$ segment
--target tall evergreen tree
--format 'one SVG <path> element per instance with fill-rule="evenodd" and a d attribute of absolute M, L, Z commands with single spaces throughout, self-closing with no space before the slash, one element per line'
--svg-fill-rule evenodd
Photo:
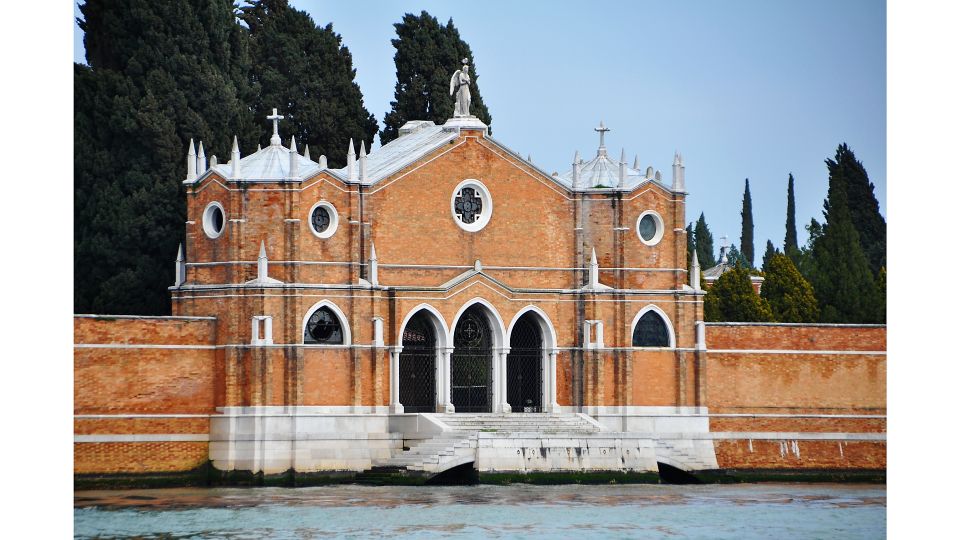
<path fill-rule="evenodd" d="M 440 125 L 453 116 L 454 98 L 449 94 L 450 80 L 454 72 L 460 68 L 462 59 L 466 58 L 470 66 L 471 113 L 489 126 L 492 119 L 477 86 L 479 75 L 470 47 L 460 36 L 451 18 L 444 27 L 428 12 L 422 11 L 420 15 L 405 14 L 401 22 L 394 25 L 398 38 L 391 41 L 397 51 L 394 57 L 397 73 L 397 82 L 395 88 L 395 100 L 391 102 L 391 110 L 385 115 L 383 128 L 380 134 L 381 143 L 385 144 L 398 137 L 400 126 L 410 120 L 431 120 Z"/>
<path fill-rule="evenodd" d="M 686 256 L 686 268 L 690 268 L 691 264 L 693 251 L 696 249 L 695 238 L 692 222 L 686 228 L 686 241 L 687 245 Z"/>
<path fill-rule="evenodd" d="M 228 0 L 171 0 L 163 3 L 146 0 L 89 0 L 80 6 L 88 66 L 74 65 L 74 308 L 77 313 L 169 314 L 170 266 L 183 235 L 185 200 L 181 183 L 186 174 L 185 153 L 189 139 L 203 140 L 208 155 L 228 156 L 234 134 L 254 145 L 254 126 L 248 105 L 256 91 L 249 83 L 249 62 L 245 31 L 236 22 L 232 3 Z"/>
<path fill-rule="evenodd" d="M 822 322 L 835 323 L 861 323 L 880 322 L 883 317 L 877 284 L 861 245 L 858 233 L 854 226 L 848 205 L 846 179 L 844 175 L 831 175 L 827 199 L 824 203 L 824 215 L 826 222 L 821 236 L 815 240 L 812 253 L 813 259 L 812 282 L 819 305 Z"/>
<path fill-rule="evenodd" d="M 766 243 L 766 247 L 765 252 L 763 256 L 762 263 L 762 267 L 761 267 L 764 272 L 768 272 L 768 266 L 770 259 L 774 254 L 778 253 L 771 241 L 768 239 Z"/>
<path fill-rule="evenodd" d="M 819 310 L 812 286 L 803 277 L 786 255 L 779 253 L 773 253 L 765 264 L 765 279 L 761 288 L 760 297 L 766 300 L 770 307 L 774 318 L 777 322 L 800 323 L 808 323 L 817 322 L 819 318 Z"/>
<path fill-rule="evenodd" d="M 859 236 L 861 248 L 868 259 L 872 271 L 875 277 L 879 272 L 880 268 L 886 264 L 886 223 L 879 210 L 879 204 L 874 193 L 875 186 L 870 182 L 866 171 L 861 162 L 857 160 L 852 150 L 844 143 L 838 146 L 834 159 L 826 161 L 832 182 L 835 177 L 842 179 L 846 189 L 847 202 L 852 223 Z"/>
<path fill-rule="evenodd" d="M 799 252 L 796 223 L 796 209 L 794 189 L 794 179 L 791 172 L 788 176 L 787 206 L 786 229 L 784 244 L 784 253 L 787 255 L 796 263 L 796 257 Z"/>
<path fill-rule="evenodd" d="M 704 301 L 704 313 L 706 321 L 753 322 L 769 322 L 774 320 L 769 304 L 755 292 L 751 283 L 749 270 L 738 262 L 734 268 L 722 274 L 707 292 Z"/>
<path fill-rule="evenodd" d="M 749 268 L 753 268 L 754 264 L 754 229 L 752 211 L 752 201 L 749 186 L 749 179 L 745 179 L 745 188 L 743 197 L 741 214 L 742 224 L 740 242 L 740 247 L 743 258 Z"/>
<path fill-rule="evenodd" d="M 749 269 L 750 268 L 744 255 L 737 247 L 735 244 L 730 244 L 728 247 L 726 252 L 727 262 L 729 265 L 733 265 L 740 264 L 745 267 Z"/>
<path fill-rule="evenodd" d="M 698 260 L 703 268 L 710 268 L 717 264 L 714 252 L 713 238 L 705 220 L 705 216 L 702 212 L 694 229 L 694 235 Z"/>
<path fill-rule="evenodd" d="M 377 130 L 377 123 L 373 115 L 364 107 L 362 94 L 356 82 L 351 54 L 331 25 L 319 28 L 307 13 L 291 7 L 286 0 L 257 0 L 242 8 L 241 18 L 248 26 L 251 38 L 252 78 L 259 86 L 260 92 L 253 104 L 256 118 L 261 120 L 277 107 L 285 116 L 284 132 L 294 134 L 299 145 L 309 145 L 314 156 L 326 155 L 330 167 L 345 166 L 348 142 L 352 137 L 358 146 L 361 140 L 370 148 Z M 270 131 L 262 129 L 259 140 L 263 145 L 269 144 Z"/>

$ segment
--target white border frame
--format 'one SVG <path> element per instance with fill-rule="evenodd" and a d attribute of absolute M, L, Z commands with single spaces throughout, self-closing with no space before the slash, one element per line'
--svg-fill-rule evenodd
<path fill-rule="evenodd" d="M 330 238 L 337 230 L 339 223 L 339 215 L 334 205 L 326 200 L 320 200 L 311 207 L 308 213 L 306 221 L 309 229 L 313 234 L 315 236 L 322 239 Z M 327 229 L 321 233 L 315 230 L 312 224 L 312 215 L 317 208 L 323 206 L 328 212 L 330 214 L 331 222 Z"/>
<path fill-rule="evenodd" d="M 634 228 L 635 232 L 642 243 L 648 246 L 654 246 L 660 243 L 665 233 L 665 228 L 663 218 L 654 210 L 648 210 L 641 213 L 637 220 Z M 643 238 L 639 230 L 640 221 L 647 215 L 651 215 L 655 219 L 657 227 L 657 231 L 652 239 L 648 241 Z"/>
<path fill-rule="evenodd" d="M 201 226 L 206 236 L 211 239 L 216 239 L 223 235 L 226 228 L 227 221 L 227 216 L 223 205 L 217 201 L 211 201 L 205 208 L 202 214 L 201 222 Z M 212 209 L 217 208 L 221 211 L 223 218 L 223 222 L 219 232 L 214 232 L 212 229 Z"/>
<path fill-rule="evenodd" d="M 664 311 L 659 307 L 650 303 L 639 310 L 633 319 L 630 325 L 629 330 L 630 347 L 634 349 L 643 350 L 671 350 L 676 348 L 676 335 L 675 330 L 670 319 Z M 634 346 L 632 340 L 635 328 L 640 318 L 649 311 L 653 311 L 658 314 L 665 323 L 668 331 L 669 345 L 665 347 Z"/>
<path fill-rule="evenodd" d="M 493 210 L 492 197 L 489 191 L 483 183 L 475 179 L 466 179 L 459 183 L 453 191 L 451 195 L 450 206 L 451 215 L 455 223 L 462 229 L 468 232 L 477 232 L 483 229 L 489 222 L 492 216 Z M 455 209 L 455 199 L 464 187 L 473 187 L 478 191 L 483 205 L 480 215 L 474 223 L 468 224 L 462 222 L 457 216 Z"/>
<path fill-rule="evenodd" d="M 338 306 L 329 300 L 321 300 L 308 309 L 302 321 L 300 337 L 300 344 L 312 347 L 329 347 L 334 348 L 339 347 L 343 347 L 352 345 L 352 338 L 351 331 L 346 316 Z M 312 314 L 322 307 L 329 307 L 339 319 L 343 333 L 343 343 L 339 344 L 325 344 L 305 343 L 304 338 L 308 321 Z"/>

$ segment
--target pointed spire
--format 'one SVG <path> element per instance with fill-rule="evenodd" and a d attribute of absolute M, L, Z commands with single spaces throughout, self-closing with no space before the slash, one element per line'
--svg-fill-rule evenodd
<path fill-rule="evenodd" d="M 530 153 L 528 153 L 527 160 L 528 162 L 532 162 L 532 158 Z"/>
<path fill-rule="evenodd" d="M 581 169 L 580 160 L 581 162 L 579 150 L 576 150 L 574 158 L 572 176 L 572 185 L 574 189 L 579 188 L 580 182 L 580 167 Z"/>
<path fill-rule="evenodd" d="M 305 159 L 310 160 L 311 160 L 308 144 L 305 144 L 304 154 L 303 155 Z"/>
<path fill-rule="evenodd" d="M 190 140 L 187 158 L 187 173 L 186 180 L 191 181 L 196 179 L 197 175 L 197 157 L 193 139 L 191 138 Z"/>
<path fill-rule="evenodd" d="M 625 149 L 622 148 L 619 163 L 619 171 L 618 188 L 622 189 L 624 187 L 626 176 L 626 171 L 627 167 Z"/>
<path fill-rule="evenodd" d="M 592 248 L 590 264 L 589 271 L 589 278 L 588 287 L 593 289 L 598 288 L 599 280 L 599 267 L 595 249 L 596 248 Z"/>
<path fill-rule="evenodd" d="M 648 179 L 653 179 L 654 177 L 654 170 L 652 166 L 648 166 L 646 170 L 645 177 Z"/>
<path fill-rule="evenodd" d="M 325 155 L 321 155 L 318 161 L 318 163 L 321 169 L 325 169 L 328 168 L 327 161 L 327 159 Z"/>
<path fill-rule="evenodd" d="M 265 241 L 262 239 L 257 262 L 257 281 L 266 281 L 268 278 L 268 261 L 265 248 Z"/>
<path fill-rule="evenodd" d="M 692 255 L 691 263 L 690 282 L 690 286 L 695 290 L 700 290 L 700 266 L 696 249 L 694 249 Z"/>
<path fill-rule="evenodd" d="M 207 169 L 207 161 L 206 156 L 204 150 L 202 140 L 199 144 L 199 148 L 197 158 L 197 174 L 202 175 Z"/>
<path fill-rule="evenodd" d="M 178 248 L 178 252 L 176 260 L 175 281 L 174 286 L 178 286 L 182 285 L 185 281 L 185 262 L 183 252 L 183 247 L 181 242 Z"/>
<path fill-rule="evenodd" d="M 235 135 L 233 142 L 233 145 L 231 153 L 231 178 L 240 178 L 240 160 L 241 158 L 239 149 L 237 136 Z"/>
<path fill-rule="evenodd" d="M 682 161 L 682 157 L 679 152 L 675 152 L 675 155 L 672 167 L 672 190 L 675 192 L 685 192 L 684 169 Z"/>
<path fill-rule="evenodd" d="M 365 141 L 361 140 L 361 145 L 359 157 L 359 178 L 361 182 L 365 182 L 367 178 L 366 165 L 367 159 L 367 155 L 365 147 Z"/>
<path fill-rule="evenodd" d="M 640 169 L 640 163 L 638 157 L 639 156 L 635 154 L 635 158 L 633 164 L 633 169 L 638 170 Z"/>
<path fill-rule="evenodd" d="M 654 177 L 655 180 L 659 182 L 662 181 L 662 175 L 660 170 L 656 170 Z"/>
<path fill-rule="evenodd" d="M 378 260 L 375 248 L 375 246 L 371 240 L 371 249 L 369 265 L 369 273 L 368 278 L 371 285 L 375 287 L 379 285 L 378 280 Z"/>
<path fill-rule="evenodd" d="M 262 144 L 258 143 L 257 148 L 257 152 L 261 151 L 262 149 L 261 145 Z"/>
<path fill-rule="evenodd" d="M 295 136 L 291 136 L 291 141 L 289 151 L 289 177 L 294 178 L 299 176 L 299 156 L 296 145 Z"/>
<path fill-rule="evenodd" d="M 210 168 L 216 167 L 218 164 L 218 160 L 216 155 L 212 155 L 210 159 Z"/>
<path fill-rule="evenodd" d="M 354 143 L 351 137 L 349 144 L 348 152 L 347 157 L 347 163 L 348 181 L 357 181 L 356 160 L 356 155 L 354 149 Z"/>

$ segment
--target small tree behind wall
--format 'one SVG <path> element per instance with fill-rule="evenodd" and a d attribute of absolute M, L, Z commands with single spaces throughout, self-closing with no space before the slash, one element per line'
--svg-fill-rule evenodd
<path fill-rule="evenodd" d="M 708 291 L 704 301 L 705 320 L 713 322 L 770 322 L 774 320 L 770 307 L 766 301 L 756 294 L 751 283 L 749 270 L 738 262 L 734 268 L 720 276 L 714 284 Z"/>

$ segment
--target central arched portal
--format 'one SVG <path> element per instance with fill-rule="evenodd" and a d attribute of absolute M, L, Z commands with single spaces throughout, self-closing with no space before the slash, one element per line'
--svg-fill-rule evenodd
<path fill-rule="evenodd" d="M 450 361 L 450 384 L 451 400 L 456 412 L 491 412 L 491 405 L 493 401 L 493 384 L 492 371 L 493 337 L 489 321 L 481 306 L 473 305 L 464 312 L 457 323 L 453 336 L 454 348 Z"/>
<path fill-rule="evenodd" d="M 510 351 L 506 358 L 507 388 L 507 400 L 513 412 L 541 412 L 543 408 L 542 398 L 543 394 L 543 339 L 536 315 L 532 312 L 527 312 L 520 317 L 513 327 L 510 337 Z"/>
<path fill-rule="evenodd" d="M 436 387 L 435 380 L 437 355 L 436 350 L 437 337 L 427 311 L 420 311 L 410 319 L 403 330 L 402 341 L 402 350 L 399 356 L 399 400 L 403 407 L 404 412 L 436 412 Z"/>

